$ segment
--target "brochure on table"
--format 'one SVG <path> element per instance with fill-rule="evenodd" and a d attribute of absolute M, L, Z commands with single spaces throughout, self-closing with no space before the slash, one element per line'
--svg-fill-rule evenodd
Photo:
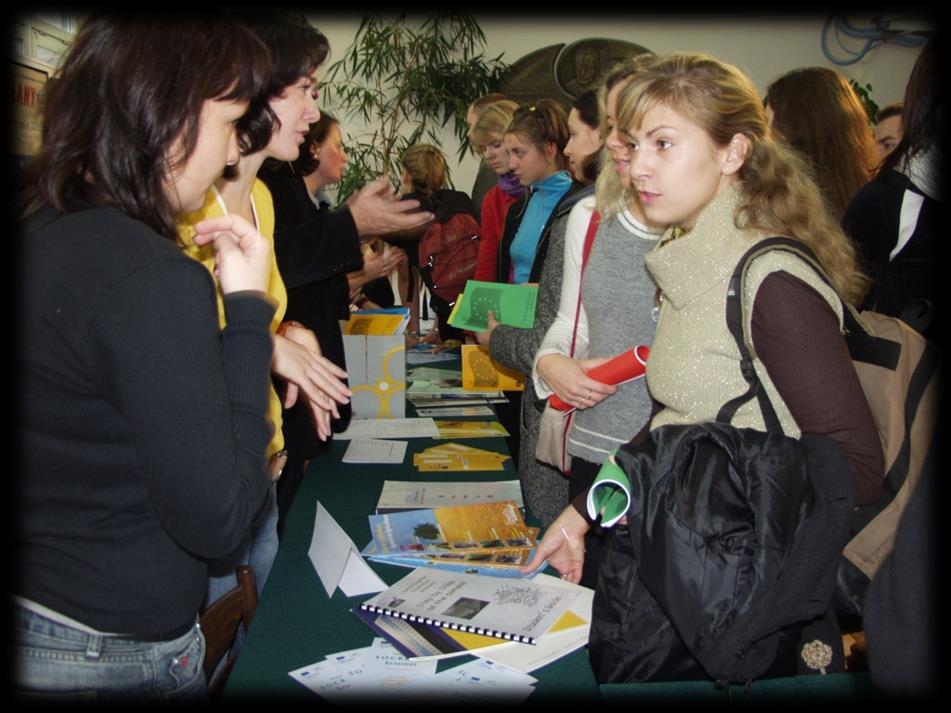
<path fill-rule="evenodd" d="M 377 514 L 407 510 L 510 500 L 514 500 L 519 508 L 525 508 L 519 480 L 475 482 L 450 481 L 436 482 L 402 481 L 392 481 L 386 480 L 383 485 L 376 509 Z"/>

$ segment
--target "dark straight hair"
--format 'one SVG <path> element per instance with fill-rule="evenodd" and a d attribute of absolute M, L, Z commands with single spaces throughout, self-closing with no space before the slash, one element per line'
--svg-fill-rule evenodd
<path fill-rule="evenodd" d="M 570 107 L 577 111 L 580 119 L 589 127 L 596 131 L 600 128 L 600 110 L 597 90 L 589 90 L 576 97 Z M 600 158 L 601 150 L 599 149 L 584 158 L 581 163 L 581 176 L 577 177 L 579 181 L 586 185 L 595 184 L 600 168 Z"/>
<path fill-rule="evenodd" d="M 935 32 L 927 40 L 916 61 L 907 84 L 903 103 L 902 118 L 903 135 L 897 146 L 884 160 L 879 173 L 885 173 L 893 169 L 898 170 L 903 162 L 918 153 L 926 151 L 938 142 L 944 128 L 945 113 L 943 91 L 938 88 L 937 46 L 938 40 Z"/>
<path fill-rule="evenodd" d="M 280 123 L 278 118 L 270 108 L 270 101 L 283 95 L 287 89 L 303 77 L 308 77 L 329 57 L 330 49 L 328 39 L 302 16 L 288 14 L 277 11 L 262 11 L 251 13 L 245 12 L 235 16 L 263 42 L 270 52 L 272 61 L 272 71 L 269 83 L 253 101 L 248 112 L 238 125 L 240 147 L 243 155 L 254 154 L 266 147 Z"/>
<path fill-rule="evenodd" d="M 177 211 L 165 192 L 168 178 L 190 158 L 198 142 L 202 109 L 205 100 L 248 101 L 265 87 L 270 73 L 269 53 L 259 39 L 238 24 L 218 17 L 162 20 L 94 14 L 83 24 L 66 56 L 57 78 L 48 85 L 44 109 L 41 150 L 27 169 L 27 184 L 18 201 L 21 218 L 46 204 L 66 213 L 93 207 L 114 206 L 172 240 L 178 240 L 176 228 Z"/>
<path fill-rule="evenodd" d="M 338 120 L 330 114 L 322 110 L 319 120 L 311 124 L 303 144 L 301 145 L 299 158 L 292 162 L 293 171 L 300 176 L 307 176 L 313 173 L 319 166 L 320 160 L 313 156 L 311 149 L 327 140 L 332 127 L 339 124 Z"/>

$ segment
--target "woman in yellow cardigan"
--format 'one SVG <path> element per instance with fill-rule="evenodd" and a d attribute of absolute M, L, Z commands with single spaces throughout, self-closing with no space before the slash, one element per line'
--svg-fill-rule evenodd
<path fill-rule="evenodd" d="M 267 157 L 284 161 L 296 159 L 310 124 L 320 118 L 316 105 L 316 71 L 330 51 L 325 36 L 304 21 L 273 15 L 245 22 L 272 52 L 273 72 L 265 94 L 256 99 L 258 110 L 238 125 L 243 154 L 237 164 L 209 190 L 201 210 L 186 217 L 179 232 L 187 253 L 214 271 L 214 252 L 192 244 L 193 225 L 212 216 L 235 213 L 252 223 L 273 244 L 274 212 L 271 194 L 256 175 Z M 319 436 L 326 439 L 330 432 L 330 415 L 337 412 L 335 403 L 346 403 L 351 393 L 340 381 L 347 373 L 322 356 L 313 332 L 296 323 L 282 322 L 287 303 L 287 292 L 272 254 L 268 292 L 279 304 L 271 325 L 274 341 L 273 374 L 287 383 L 284 402 L 292 404 L 301 393 L 309 401 Z M 278 549 L 276 500 L 272 483 L 270 502 L 252 529 L 250 546 L 211 567 L 207 605 L 235 586 L 234 566 L 249 562 L 254 567 L 259 594 L 263 589 Z M 279 477 L 284 453 L 280 397 L 271 386 L 268 414 L 274 430 L 265 455 L 271 459 L 273 479 Z"/>

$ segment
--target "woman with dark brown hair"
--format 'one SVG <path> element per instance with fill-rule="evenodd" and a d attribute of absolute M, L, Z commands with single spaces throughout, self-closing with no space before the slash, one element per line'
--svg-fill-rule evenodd
<path fill-rule="evenodd" d="M 235 127 L 271 76 L 268 51 L 254 36 L 231 21 L 154 20 L 93 16 L 81 27 L 45 100 L 42 149 L 30 168 L 30 179 L 20 202 L 18 233 L 20 330 L 17 343 L 21 396 L 17 407 L 19 463 L 13 651 L 15 691 L 35 698 L 98 700 L 122 697 L 178 698 L 204 695 L 204 640 L 195 620 L 205 595 L 209 560 L 227 555 L 241 545 L 264 503 L 269 482 L 263 452 L 270 436 L 265 414 L 272 345 L 268 327 L 275 308 L 265 295 L 271 250 L 265 237 L 237 215 L 199 222 L 195 243 L 213 245 L 228 324 L 219 329 L 214 282 L 206 269 L 181 252 L 175 221 L 200 206 L 212 182 L 239 157 Z"/>
<path fill-rule="evenodd" d="M 871 179 L 879 163 L 879 159 L 869 118 L 858 96 L 843 76 L 834 70 L 821 67 L 806 67 L 789 72 L 773 82 L 768 88 L 765 98 L 767 119 L 772 129 L 806 158 L 815 179 L 835 216 L 841 218 L 853 196 Z"/>

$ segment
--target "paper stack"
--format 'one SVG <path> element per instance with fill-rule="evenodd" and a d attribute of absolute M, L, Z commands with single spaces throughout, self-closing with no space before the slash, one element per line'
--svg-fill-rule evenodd
<path fill-rule="evenodd" d="M 533 645 L 567 612 L 582 588 L 570 589 L 554 586 L 542 581 L 501 579 L 474 574 L 454 573 L 436 570 L 415 569 L 383 592 L 360 604 L 361 610 L 409 621 L 418 621 L 452 630 L 468 632 Z"/>
<path fill-rule="evenodd" d="M 462 365 L 462 386 L 466 389 L 477 391 L 497 390 L 508 391 L 524 391 L 525 375 L 498 362 L 492 357 L 487 346 L 467 344 L 461 347 Z"/>
<path fill-rule="evenodd" d="M 480 449 L 455 442 L 442 445 L 434 446 L 413 455 L 413 463 L 420 472 L 443 471 L 499 471 L 504 470 L 504 463 L 511 457 L 498 452 Z"/>
<path fill-rule="evenodd" d="M 435 420 L 435 424 L 439 434 L 439 438 L 471 438 L 494 437 L 504 437 L 510 435 L 502 425 L 496 421 L 463 421 Z"/>

